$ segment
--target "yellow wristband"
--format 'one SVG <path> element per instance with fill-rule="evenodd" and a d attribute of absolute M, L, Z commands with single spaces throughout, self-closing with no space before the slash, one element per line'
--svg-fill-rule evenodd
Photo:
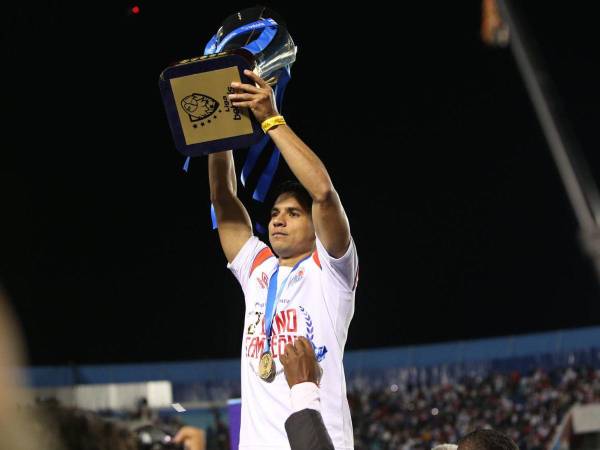
<path fill-rule="evenodd" d="M 262 122 L 261 126 L 264 133 L 266 134 L 269 130 L 275 126 L 279 125 L 283 125 L 287 123 L 283 117 L 283 116 L 278 115 L 270 118 Z"/>

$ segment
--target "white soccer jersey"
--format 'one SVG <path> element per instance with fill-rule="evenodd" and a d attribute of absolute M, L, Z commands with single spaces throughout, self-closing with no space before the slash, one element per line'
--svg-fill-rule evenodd
<path fill-rule="evenodd" d="M 358 278 L 358 260 L 355 246 L 352 240 L 345 255 L 338 259 L 332 258 L 317 238 L 315 252 L 292 272 L 280 295 L 272 325 L 271 351 L 276 365 L 276 378 L 271 384 L 259 379 L 258 364 L 266 342 L 264 319 L 269 280 L 278 265 L 278 261 L 267 245 L 253 236 L 245 244 L 228 267 L 240 283 L 244 293 L 246 308 L 241 356 L 241 376 L 242 398 L 240 441 L 240 450 L 290 449 L 284 425 L 291 412 L 290 393 L 279 358 L 288 343 L 293 342 L 299 336 L 304 336 L 314 345 L 323 373 L 320 390 L 321 398 L 321 411 L 325 425 L 337 450 L 353 450 L 353 432 L 349 408 L 346 395 L 346 386 L 342 360 L 349 324 L 353 315 L 355 291 Z M 292 268 L 281 267 L 278 277 L 278 286 L 282 284 Z"/>

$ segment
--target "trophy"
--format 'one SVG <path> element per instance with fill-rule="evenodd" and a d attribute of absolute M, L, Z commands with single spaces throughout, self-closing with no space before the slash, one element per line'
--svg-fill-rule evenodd
<path fill-rule="evenodd" d="M 282 20 L 273 10 L 259 6 L 240 11 L 227 17 L 205 48 L 204 55 L 183 60 L 166 68 L 160 75 L 159 85 L 168 120 L 177 150 L 186 156 L 191 157 L 225 150 L 250 147 L 258 143 L 263 135 L 261 128 L 249 110 L 233 107 L 227 96 L 234 92 L 230 85 L 234 81 L 245 83 L 253 83 L 243 72 L 246 68 L 252 70 L 274 87 L 279 107 L 289 76 L 289 68 L 295 60 L 297 49 Z"/>

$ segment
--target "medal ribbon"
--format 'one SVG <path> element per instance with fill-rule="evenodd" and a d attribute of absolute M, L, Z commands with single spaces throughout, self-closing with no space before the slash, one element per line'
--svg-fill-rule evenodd
<path fill-rule="evenodd" d="M 267 298 L 267 303 L 265 309 L 265 325 L 266 345 L 263 353 L 270 351 L 271 336 L 273 320 L 275 316 L 277 308 L 277 304 L 289 278 L 302 262 L 309 258 L 311 255 L 309 255 L 297 262 L 292 269 L 283 282 L 278 291 L 277 288 L 277 281 L 279 269 L 279 265 L 278 265 L 269 282 Z"/>

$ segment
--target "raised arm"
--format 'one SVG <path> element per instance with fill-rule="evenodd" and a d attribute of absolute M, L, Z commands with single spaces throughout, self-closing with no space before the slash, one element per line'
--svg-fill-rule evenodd
<path fill-rule="evenodd" d="M 350 243 L 350 234 L 349 223 L 339 197 L 333 186 L 332 182 L 324 165 L 314 152 L 294 133 L 288 125 L 280 125 L 270 129 L 268 132 L 290 168 L 299 181 L 307 190 L 313 199 L 312 218 L 316 234 L 330 255 L 336 258 L 343 256 Z M 249 107 L 260 124 L 269 118 L 278 115 L 274 99 L 273 90 L 266 82 L 251 71 L 245 71 L 246 75 L 255 81 L 256 86 L 239 83 L 232 83 L 232 87 L 239 89 L 241 93 L 229 95 L 235 107 Z"/>
<path fill-rule="evenodd" d="M 218 226 L 218 232 L 222 248 L 228 262 L 232 262 L 242 247 L 252 235 L 251 221 L 247 211 L 237 196 L 237 185 L 233 155 L 231 150 L 223 152 L 210 154 L 208 158 L 209 164 L 209 175 L 210 197 L 214 207 Z"/>

